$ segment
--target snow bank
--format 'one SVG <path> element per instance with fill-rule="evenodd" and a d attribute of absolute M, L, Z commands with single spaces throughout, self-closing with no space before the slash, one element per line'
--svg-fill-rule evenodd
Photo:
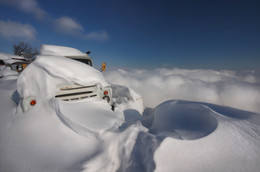
<path fill-rule="evenodd" d="M 61 119 L 70 127 L 74 130 L 80 132 L 84 135 L 85 129 L 86 131 L 97 132 L 101 132 L 108 129 L 117 128 L 124 123 L 124 115 L 118 111 L 114 112 L 111 109 L 110 105 L 104 101 L 100 100 L 98 100 L 94 101 L 89 99 L 84 101 L 70 102 L 59 101 L 56 103 L 58 103 L 56 111 Z"/>
<path fill-rule="evenodd" d="M 112 86 L 113 96 L 114 101 L 116 104 L 116 108 L 121 110 L 128 109 L 132 109 L 136 110 L 139 114 L 142 114 L 144 110 L 143 101 L 140 95 L 138 94 L 130 88 L 126 87 L 127 86 L 117 85 L 113 84 Z"/>
<path fill-rule="evenodd" d="M 124 169 L 129 166 L 128 162 L 137 137 L 139 132 L 147 131 L 137 120 L 130 125 L 125 125 L 125 114 L 126 106 L 134 105 L 137 98 L 133 91 L 128 95 L 132 103 L 124 102 L 120 102 L 120 107 L 113 112 L 105 100 L 95 99 L 88 99 L 72 102 L 65 102 L 54 99 L 54 95 L 59 84 L 69 83 L 84 84 L 91 84 L 95 83 L 105 86 L 109 85 L 105 80 L 100 72 L 93 68 L 79 62 L 62 57 L 48 56 L 40 56 L 22 72 L 17 81 L 17 89 L 21 99 L 26 97 L 35 96 L 37 103 L 26 112 L 22 112 L 16 91 L 16 80 L 0 81 L 1 104 L 0 127 L 0 171 L 18 171 L 22 172 L 35 171 L 102 171 L 115 171 L 118 169 Z M 121 94 L 119 90 L 117 94 Z"/>
<path fill-rule="evenodd" d="M 119 69 L 106 71 L 104 74 L 109 81 L 114 84 L 124 85 L 131 88 L 141 95 L 142 98 L 146 107 L 154 107 L 163 102 L 171 99 L 188 100 L 212 103 L 247 110 L 256 112 L 260 112 L 260 72 L 258 71 L 250 71 L 238 72 L 232 71 L 196 70 L 174 69 L 168 69 L 160 68 L 162 69 L 148 70 L 141 70 L 135 69 L 129 70 Z"/>
<path fill-rule="evenodd" d="M 155 171 L 218 171 L 258 171 L 260 167 L 260 120 L 259 115 L 219 106 L 207 104 L 190 102 L 176 101 L 168 101 L 155 108 L 155 116 L 152 128 L 154 128 L 160 132 L 166 130 L 168 137 L 170 132 L 172 135 L 163 140 L 159 147 L 155 152 L 154 158 L 156 165 Z M 181 118 L 177 115 L 181 113 Z M 188 140 L 184 137 L 188 136 Z M 203 135 L 208 135 L 206 136 L 200 137 Z"/>
<path fill-rule="evenodd" d="M 197 99 L 201 101 L 215 101 L 230 106 L 246 107 L 252 111 L 260 110 L 257 106 L 259 99 L 259 74 L 255 72 L 238 73 L 230 71 L 176 70 L 157 69 L 153 71 L 139 70 L 128 71 L 124 70 L 108 71 L 106 75 L 112 83 L 113 97 L 115 104 L 115 112 L 104 100 L 96 99 L 88 99 L 72 102 L 65 102 L 55 99 L 54 95 L 58 85 L 66 83 L 87 84 L 97 83 L 103 86 L 109 85 L 105 80 L 100 72 L 82 63 L 62 57 L 50 56 L 40 56 L 22 72 L 18 79 L 0 80 L 0 171 L 28 172 L 61 171 L 67 172 L 76 171 L 105 171 L 109 172 L 118 171 L 132 172 L 157 171 L 258 171 L 260 167 L 260 114 L 207 103 L 173 100 L 163 101 L 169 98 Z M 16 86 L 21 99 L 35 95 L 37 103 L 26 112 L 21 111 Z M 158 102 L 164 102 L 154 108 L 143 109 L 143 100 L 146 105 L 154 105 Z M 129 86 L 138 91 L 140 95 L 136 93 Z M 242 99 L 242 95 L 250 96 Z M 235 104 L 230 103 L 231 99 Z"/>
<path fill-rule="evenodd" d="M 18 73 L 17 72 L 12 70 L 8 67 L 3 67 L 0 71 L 0 78 L 1 80 L 16 79 L 18 78 Z"/>

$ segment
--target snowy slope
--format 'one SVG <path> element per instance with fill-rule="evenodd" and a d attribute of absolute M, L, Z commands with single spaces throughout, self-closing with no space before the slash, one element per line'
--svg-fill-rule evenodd
<path fill-rule="evenodd" d="M 156 171 L 169 171 L 169 169 L 174 169 L 174 171 L 258 171 L 260 168 L 260 136 L 260 121 L 259 114 L 255 114 L 226 107 L 223 107 L 209 104 L 179 101 L 168 101 L 155 108 L 155 116 L 153 124 L 151 128 L 156 130 L 156 134 L 162 135 L 166 137 L 162 142 L 159 148 L 156 150 L 154 158 L 156 163 Z"/>
<path fill-rule="evenodd" d="M 130 172 L 135 171 L 167 171 L 258 171 L 260 167 L 260 114 L 236 109 L 230 107 L 200 102 L 176 100 L 163 101 L 153 108 L 144 108 L 142 98 L 132 89 L 123 84 L 116 85 L 111 81 L 114 94 L 113 97 L 116 107 L 114 112 L 105 101 L 97 99 L 89 99 L 73 102 L 64 102 L 54 98 L 54 93 L 57 85 L 62 82 L 83 83 L 93 82 L 98 80 L 100 84 L 108 84 L 102 74 L 95 70 L 79 63 L 61 57 L 41 56 L 23 72 L 18 79 L 0 79 L 0 171 L 28 172 L 61 171 L 86 171 L 125 171 Z M 37 104 L 29 108 L 26 113 L 21 110 L 19 99 L 28 96 L 36 96 Z M 69 65 L 70 70 L 65 70 Z M 154 89 L 158 86 L 151 85 Z M 109 78 L 113 77 L 110 72 Z M 53 63 L 54 58 L 57 63 Z M 253 84 L 253 88 L 258 88 Z M 17 88 L 20 98 L 18 97 Z"/>

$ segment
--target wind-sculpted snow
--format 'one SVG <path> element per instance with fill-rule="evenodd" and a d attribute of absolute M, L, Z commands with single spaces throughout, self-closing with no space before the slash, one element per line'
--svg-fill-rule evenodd
<path fill-rule="evenodd" d="M 196 139 L 207 136 L 211 133 L 217 128 L 218 124 L 216 117 L 214 117 L 214 112 L 207 108 L 201 105 L 195 104 L 187 104 L 176 101 L 167 101 L 160 105 L 155 108 L 154 113 L 154 119 L 152 125 L 150 129 L 152 133 L 160 136 L 167 137 L 171 137 L 179 139 L 190 140 Z"/>
<path fill-rule="evenodd" d="M 55 100 L 58 105 L 56 107 L 60 108 L 59 109 L 55 111 L 59 112 L 59 117 L 64 121 L 68 121 L 65 123 L 70 123 L 70 126 L 73 126 L 72 122 L 73 123 L 78 126 L 72 127 L 74 130 L 79 131 L 79 128 L 83 128 L 89 131 L 94 133 L 101 132 L 104 130 L 111 129 L 115 129 L 122 125 L 124 121 L 124 114 L 117 111 L 113 112 L 110 106 L 105 102 L 96 100 L 96 101 L 91 100 L 87 100 L 79 102 L 67 102 Z M 80 132 L 84 134 L 84 131 Z"/>
<path fill-rule="evenodd" d="M 189 112 L 201 116 L 195 112 L 204 111 L 206 107 L 209 111 L 208 115 L 216 119 L 218 127 L 215 130 L 207 133 L 209 135 L 200 139 L 184 141 L 184 140 L 175 139 L 175 137 L 168 137 L 163 140 L 159 147 L 155 152 L 154 159 L 156 163 L 156 167 L 155 171 L 171 171 L 168 169 L 174 169 L 174 171 L 242 171 L 258 171 L 260 167 L 259 162 L 260 164 L 260 121 L 259 114 L 249 113 L 251 112 L 241 111 L 226 107 L 203 103 L 176 101 L 165 102 L 164 106 L 172 104 L 173 103 L 180 107 L 184 105 L 187 108 L 193 108 L 197 106 L 198 110 Z M 186 132 L 177 134 L 186 136 L 193 133 L 189 128 Z M 201 118 L 197 118 L 193 120 L 201 120 Z M 185 165 L 182 164 L 186 162 L 190 162 Z M 172 122 L 174 125 L 176 122 Z"/>
<path fill-rule="evenodd" d="M 60 64 L 72 64 L 69 72 L 60 66 L 56 68 L 54 64 L 46 63 L 51 61 L 50 56 L 45 62 L 42 57 L 28 67 L 20 76 L 16 86 L 16 79 L 0 80 L 0 171 L 25 172 L 63 171 L 68 172 L 91 172 L 102 171 L 109 172 L 124 171 L 128 172 L 177 171 L 258 171 L 260 167 L 260 114 L 232 108 L 231 99 L 242 109 L 249 104 L 250 111 L 257 111 L 259 81 L 256 73 L 243 73 L 238 76 L 236 72 L 226 71 L 218 72 L 214 71 L 156 70 L 151 74 L 147 71 L 139 71 L 132 72 L 120 70 L 106 73 L 112 84 L 115 109 L 113 112 L 106 101 L 98 99 L 88 99 L 72 102 L 64 102 L 53 97 L 57 85 L 62 82 L 83 83 L 96 79 L 106 85 L 102 75 L 95 70 L 89 73 L 90 68 L 80 70 L 81 64 L 59 58 Z M 21 97 L 35 95 L 38 103 L 27 110 L 23 112 L 19 101 Z M 213 99 L 228 99 L 225 106 L 202 102 L 208 98 Z M 181 96 L 181 92 L 186 99 L 202 99 L 199 101 L 171 100 L 171 96 Z M 155 103 L 155 107 L 144 108 L 143 104 Z M 246 101 L 239 99 L 241 95 L 254 96 L 256 97 L 246 97 Z M 73 71 L 81 72 L 85 71 L 83 75 L 74 76 Z M 137 87 L 138 93 L 133 89 L 128 87 L 128 85 Z M 91 75 L 97 73 L 97 78 Z M 143 99 L 140 95 L 145 95 Z"/>
<path fill-rule="evenodd" d="M 211 103 L 256 112 L 260 112 L 260 71 L 247 71 L 241 72 L 222 70 L 223 71 L 205 70 L 196 70 L 174 69 L 168 69 L 160 68 L 162 69 L 146 70 L 131 69 L 129 70 L 120 69 L 114 70 L 110 70 L 104 73 L 108 81 L 112 83 L 126 86 L 131 88 L 141 95 L 142 98 L 146 107 L 154 107 L 163 102 L 169 100 L 174 99 L 195 101 Z"/>

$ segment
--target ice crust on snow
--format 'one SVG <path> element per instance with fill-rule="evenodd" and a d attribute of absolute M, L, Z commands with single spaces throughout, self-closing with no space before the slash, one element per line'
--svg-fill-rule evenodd
<path fill-rule="evenodd" d="M 189 99 L 194 98 L 196 92 L 200 95 L 196 98 L 204 100 L 203 93 L 210 99 L 214 99 L 215 91 L 220 89 L 218 93 L 223 94 L 222 90 L 226 89 L 230 101 L 232 97 L 237 99 L 235 92 L 227 91 L 227 85 L 231 83 L 231 88 L 237 87 L 239 91 L 242 87 L 246 93 L 240 94 L 256 93 L 256 97 L 245 98 L 252 101 L 245 104 L 252 104 L 249 109 L 257 111 L 256 105 L 258 98 L 257 90 L 259 81 L 256 73 L 251 72 L 237 76 L 237 72 L 227 71 L 207 71 L 170 70 L 162 69 L 153 71 L 151 74 L 145 70 L 126 71 L 122 70 L 109 71 L 104 75 L 111 81 L 113 92 L 113 97 L 115 104 L 115 112 L 104 100 L 94 99 L 89 99 L 73 102 L 63 102 L 54 98 L 54 94 L 59 84 L 69 83 L 86 84 L 98 83 L 103 86 L 110 85 L 100 72 L 84 64 L 64 57 L 48 56 L 40 56 L 22 72 L 18 79 L 0 80 L 0 171 L 38 172 L 51 171 L 81 171 L 85 172 L 94 171 L 124 171 L 129 172 L 160 171 L 257 171 L 260 167 L 260 114 L 208 103 L 189 101 L 171 100 L 163 101 L 187 90 L 187 93 L 183 98 L 189 94 Z M 24 113 L 19 105 L 12 100 L 17 99 L 16 88 L 21 98 L 32 96 L 36 96 L 37 104 Z M 143 109 L 143 99 L 145 104 L 157 104 L 153 107 Z M 243 110 L 243 101 L 239 99 L 236 104 Z M 227 100 L 224 105 L 234 106 Z M 174 93 L 169 95 L 169 90 Z M 133 91 L 137 89 L 139 94 Z"/>

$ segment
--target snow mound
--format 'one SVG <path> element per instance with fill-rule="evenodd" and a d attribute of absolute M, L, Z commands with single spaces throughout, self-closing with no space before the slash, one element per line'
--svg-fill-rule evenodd
<path fill-rule="evenodd" d="M 171 137 L 166 137 L 161 143 L 154 153 L 154 159 L 156 166 L 155 171 L 219 171 L 258 171 L 260 167 L 260 115 L 227 107 L 226 107 L 204 103 L 183 101 L 168 101 L 155 108 L 155 112 L 154 121 L 151 130 L 154 130 L 160 133 L 161 131 Z M 188 137 L 188 140 L 176 139 L 176 135 L 182 138 Z M 178 129 L 185 129 L 185 131 L 178 132 Z M 182 164 L 189 162 L 186 166 Z"/>
<path fill-rule="evenodd" d="M 1 69 L 0 72 L 0 79 L 2 80 L 17 79 L 18 77 L 18 73 L 16 71 L 12 70 L 8 67 L 5 67 Z"/>
<path fill-rule="evenodd" d="M 143 101 L 140 95 L 138 94 L 130 88 L 129 88 L 125 86 L 120 85 L 112 84 L 113 97 L 114 101 L 116 104 L 116 108 L 122 110 L 127 108 L 128 109 L 133 109 L 137 111 L 140 115 L 142 114 L 144 110 Z"/>
<path fill-rule="evenodd" d="M 64 121 L 66 125 L 72 129 L 80 134 L 84 134 L 85 130 L 88 131 L 98 133 L 96 132 L 101 132 L 108 129 L 114 129 L 119 127 L 124 122 L 124 118 L 123 114 L 117 111 L 116 112 L 112 111 L 110 105 L 105 101 L 99 101 L 87 100 L 79 102 L 68 102 L 57 100 L 56 112 L 57 112 L 62 121 Z"/>

